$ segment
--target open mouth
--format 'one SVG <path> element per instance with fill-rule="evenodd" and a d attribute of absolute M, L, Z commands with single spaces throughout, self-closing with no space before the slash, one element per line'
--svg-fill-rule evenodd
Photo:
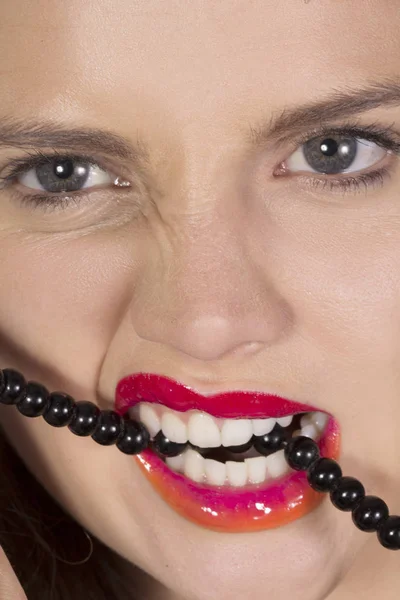
<path fill-rule="evenodd" d="M 184 474 L 190 480 L 212 486 L 229 486 L 238 488 L 279 478 L 291 470 L 283 456 L 282 441 L 298 435 L 308 436 L 318 442 L 321 438 L 329 419 L 326 413 L 314 411 L 277 418 L 255 419 L 217 419 L 206 413 L 198 411 L 189 411 L 183 414 L 160 405 L 153 405 L 142 402 L 129 410 L 130 419 L 141 421 L 149 430 L 152 440 L 151 448 L 169 468 L 175 472 Z"/>
<path fill-rule="evenodd" d="M 144 424 L 150 433 L 151 441 L 149 448 L 134 458 L 146 478 L 164 501 L 180 515 L 200 526 L 219 531 L 230 532 L 253 531 L 282 526 L 311 512 L 323 501 L 324 495 L 310 488 L 304 472 L 295 471 L 290 468 L 284 456 L 283 444 L 292 437 L 303 435 L 316 440 L 322 456 L 337 459 L 339 455 L 340 437 L 338 424 L 332 415 L 312 406 L 257 392 L 228 392 L 210 396 L 204 396 L 170 379 L 150 374 L 136 374 L 119 381 L 116 392 L 116 411 Z"/>

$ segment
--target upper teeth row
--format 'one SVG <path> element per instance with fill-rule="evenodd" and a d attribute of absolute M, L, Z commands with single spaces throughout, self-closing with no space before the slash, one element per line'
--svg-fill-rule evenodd
<path fill-rule="evenodd" d="M 185 443 L 189 441 L 192 445 L 204 448 L 238 446 L 247 443 L 253 435 L 260 436 L 267 434 L 274 428 L 276 423 L 284 427 L 290 426 L 294 415 L 277 418 L 255 419 L 217 419 L 206 413 L 194 410 L 184 413 L 173 411 L 161 406 L 143 402 L 129 411 L 132 418 L 138 418 L 147 428 L 153 439 L 161 429 L 166 437 L 171 441 L 179 443 Z M 302 426 L 306 424 L 315 429 L 315 433 L 323 431 L 329 416 L 321 412 L 315 412 L 304 415 Z"/>

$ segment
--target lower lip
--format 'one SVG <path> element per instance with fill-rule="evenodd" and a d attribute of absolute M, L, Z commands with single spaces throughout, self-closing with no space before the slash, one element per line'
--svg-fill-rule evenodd
<path fill-rule="evenodd" d="M 182 475 L 174 472 L 151 450 L 146 450 L 134 458 L 146 478 L 165 502 L 180 515 L 201 527 L 221 532 L 250 532 L 281 527 L 306 515 L 315 509 L 323 500 L 326 495 L 315 491 L 308 484 L 306 473 L 292 470 L 280 478 L 263 484 L 249 486 L 245 488 L 219 487 L 198 484 Z M 340 453 L 340 430 L 334 419 L 330 418 L 318 444 L 321 456 L 328 457 L 337 460 Z"/>

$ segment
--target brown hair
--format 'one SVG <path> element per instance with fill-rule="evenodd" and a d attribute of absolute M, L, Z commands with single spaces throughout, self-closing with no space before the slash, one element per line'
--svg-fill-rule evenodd
<path fill-rule="evenodd" d="M 93 553 L 88 562 L 72 566 L 62 561 L 75 562 L 81 561 L 89 554 L 90 544 L 81 526 L 61 508 L 29 471 L 7 440 L 0 426 L 0 545 L 4 550 L 29 600 L 133 600 L 138 598 L 132 589 L 132 581 L 128 582 L 123 573 L 124 567 L 135 568 L 92 536 L 93 546 Z"/>

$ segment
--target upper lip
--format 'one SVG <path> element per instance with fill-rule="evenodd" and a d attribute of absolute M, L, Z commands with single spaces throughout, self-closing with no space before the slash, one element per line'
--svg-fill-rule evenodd
<path fill-rule="evenodd" d="M 297 402 L 272 394 L 255 391 L 226 391 L 211 395 L 205 396 L 185 385 L 167 377 L 149 373 L 136 373 L 125 377 L 117 384 L 115 396 L 115 410 L 121 414 L 125 413 L 129 408 L 141 402 L 158 403 L 177 411 L 198 410 L 203 411 L 217 418 L 264 418 L 273 417 L 277 418 L 304 412 L 321 411 L 321 409 L 308 404 Z"/>

